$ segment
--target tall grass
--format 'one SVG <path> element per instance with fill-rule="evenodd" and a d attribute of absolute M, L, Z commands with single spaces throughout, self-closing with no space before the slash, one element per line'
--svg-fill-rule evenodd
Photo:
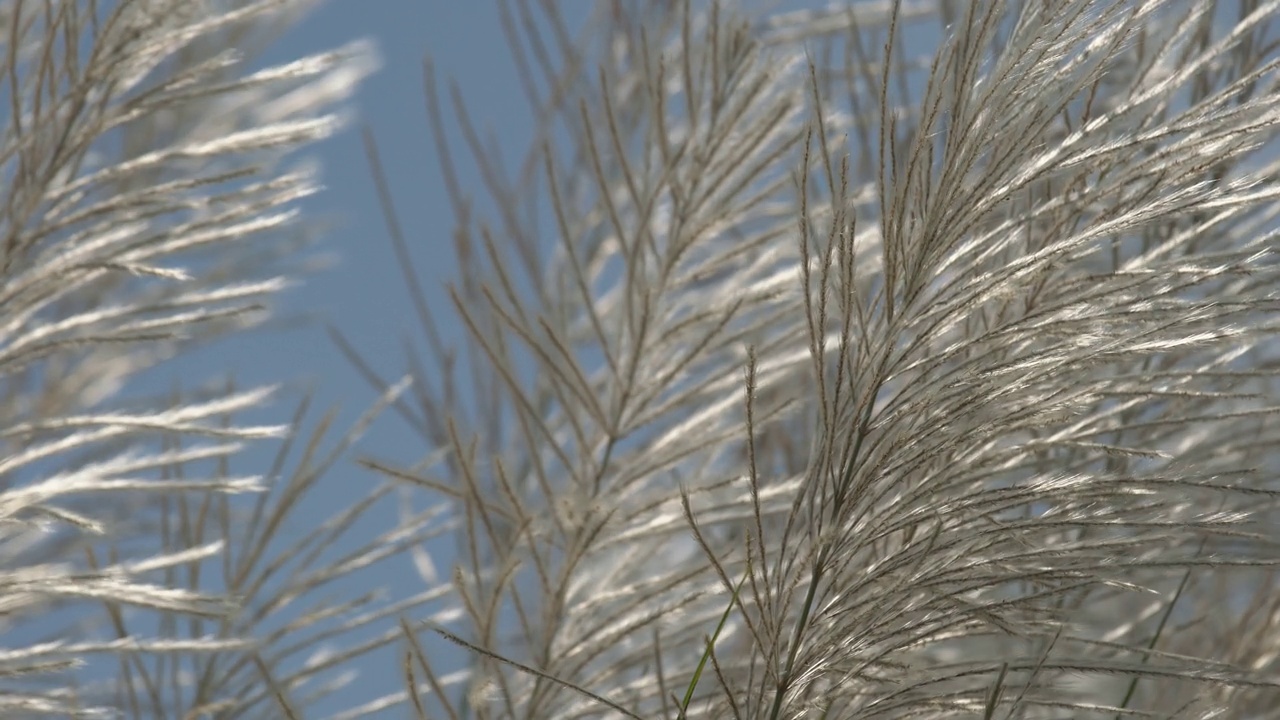
<path fill-rule="evenodd" d="M 161 362 L 261 324 L 270 298 L 308 268 L 309 229 L 297 222 L 296 201 L 317 191 L 316 169 L 291 155 L 339 127 L 338 106 L 377 62 L 370 46 L 360 43 L 284 65 L 250 71 L 252 56 L 312 3 L 295 0 L 119 0 L 114 3 L 4 0 L 0 5 L 0 105 L 7 110 L 0 148 L 0 603 L 0 717 L 279 717 L 274 688 L 297 686 L 325 665 L 286 662 L 316 645 L 316 624 L 344 607 L 315 597 L 325 584 L 354 570 L 354 562 L 316 569 L 315 554 L 351 522 L 340 516 L 287 544 L 278 530 L 342 445 L 326 449 L 321 425 L 311 443 L 285 425 L 254 425 L 242 417 L 271 394 L 272 388 L 242 388 L 201 377 L 152 397 L 161 382 L 143 383 Z M 304 444 L 300 459 L 242 478 L 228 464 L 248 444 L 287 435 L 279 457 Z M 355 550 L 364 558 L 396 548 L 394 539 Z"/>
<path fill-rule="evenodd" d="M 45 622 L 50 606 L 91 607 L 119 639 L 27 646 L 4 655 L 0 712 L 68 714 L 111 706 L 133 717 L 321 717 L 333 669 L 373 670 L 369 651 L 394 647 L 405 689 L 338 715 L 479 718 L 1280 717 L 1276 381 L 1277 101 L 1276 2 L 1190 0 L 866 1 L 822 11 L 771 14 L 709 2 L 602 2 L 579 37 L 554 2 L 499 4 L 535 126 L 533 148 L 512 172 L 492 153 L 455 92 L 456 138 L 432 66 L 425 67 L 426 117 L 456 213 L 450 232 L 461 268 L 450 308 L 432 307 L 416 273 L 372 134 L 364 138 L 424 347 L 409 351 L 410 384 L 333 332 L 337 344 L 397 416 L 421 436 L 423 461 L 410 467 L 357 455 L 387 482 L 291 545 L 276 534 L 364 427 L 353 428 L 327 454 L 292 425 L 268 486 L 218 473 L 193 479 L 185 469 L 269 431 L 222 421 L 261 396 L 233 389 L 146 412 L 112 410 L 98 367 L 138 374 L 198 318 L 197 340 L 238 327 L 252 286 L 245 266 L 180 277 L 159 260 L 207 237 L 232 247 L 300 187 L 271 162 L 251 166 L 276 182 L 215 190 L 255 152 L 310 139 L 328 124 L 254 115 L 257 105 L 219 105 L 222 116 L 271 125 L 279 135 L 239 134 L 231 121 L 200 137 L 212 98 L 245 98 L 266 82 L 298 83 L 293 72 L 216 84 L 181 79 L 234 67 L 214 61 L 224 26 L 204 27 L 150 104 L 96 76 L 78 86 L 103 119 L 70 135 L 87 141 L 146 122 L 128 157 L 41 174 L 63 145 L 40 138 L 63 116 L 19 92 L 6 141 L 12 169 L 3 282 L 6 469 L 5 622 Z M 419 560 L 423 591 L 389 601 L 330 593 L 373 562 L 400 555 Z M 349 536 L 356 519 L 398 488 L 402 522 L 373 539 Z M 118 668 L 88 689 L 57 684 L 75 662 L 99 653 L 118 657 Z M 452 530 L 459 553 L 444 581 L 433 579 L 423 540 Z M 489 197 L 476 203 L 455 175 L 459 162 L 476 163 Z M 455 347 L 436 328 L 445 312 L 468 331 Z M 10 86 L 37 87 L 53 74 L 15 68 Z M 145 25 L 122 37 L 187 38 L 167 26 Z M 90 29 L 66 22 L 31 48 Z M 106 24 L 91 30 L 105 48 L 119 42 Z M 241 23 L 234 9 L 186 4 Z M 243 504 L 218 493 L 259 490 Z"/>

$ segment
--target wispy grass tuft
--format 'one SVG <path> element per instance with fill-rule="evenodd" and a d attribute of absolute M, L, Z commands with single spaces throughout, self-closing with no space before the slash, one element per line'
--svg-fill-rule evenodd
<path fill-rule="evenodd" d="M 310 226 L 299 224 L 296 202 L 318 190 L 315 168 L 293 154 L 340 128 L 342 105 L 379 60 L 370 44 L 362 41 L 284 65 L 250 71 L 251 56 L 311 4 L 303 0 L 121 0 L 114 2 L 0 0 L 0 106 L 8 110 L 0 142 L 0 556 L 0 717 L 116 717 L 207 718 L 303 716 L 344 681 L 339 672 L 372 649 L 400 641 L 393 618 L 429 602 L 429 594 L 389 601 L 372 593 L 332 593 L 333 586 L 388 556 L 404 554 L 449 524 L 436 513 L 414 517 L 363 544 L 351 527 L 394 488 L 388 482 L 331 518 L 305 518 L 310 534 L 295 533 L 302 502 L 368 426 L 369 416 L 334 441 L 327 420 L 308 438 L 302 427 L 308 403 L 303 402 L 293 423 L 249 423 L 244 416 L 271 400 L 276 388 L 243 388 L 202 377 L 153 398 L 158 363 L 260 325 L 274 296 L 307 270 Z M 230 470 L 248 445 L 278 441 L 277 463 L 245 477 Z M 405 389 L 389 387 L 383 406 Z M 368 631 L 386 623 L 382 638 Z"/>
<path fill-rule="evenodd" d="M 162 361 L 259 324 L 272 297 L 303 270 L 293 202 L 317 190 L 312 171 L 289 154 L 339 128 L 338 108 L 376 61 L 366 43 L 252 73 L 243 59 L 310 4 L 304 0 L 0 2 L 0 103 L 10 109 L 0 148 L 0 593 L 0 716 L 219 718 L 736 718 L 1267 718 L 1280 708 L 1277 375 L 1277 257 L 1278 0 L 885 0 L 786 13 L 694 0 L 601 2 L 580 32 L 555 1 L 498 3 L 535 128 L 529 154 L 509 169 L 476 130 L 460 88 L 444 96 L 430 61 L 425 64 L 426 119 L 456 218 L 450 231 L 461 270 L 442 309 L 419 281 L 372 131 L 364 142 L 424 347 L 407 346 L 408 377 L 379 366 L 332 328 L 337 347 L 379 393 L 371 408 L 345 432 L 303 399 L 288 424 L 247 422 L 273 389 L 206 385 L 138 399 L 124 389 Z M 410 466 L 355 454 L 356 441 L 388 410 L 421 437 L 421 461 Z M 311 512 L 322 478 L 354 459 L 385 480 L 353 485 L 332 517 Z M 402 596 L 369 585 L 372 567 L 416 567 L 423 586 Z M 230 471 L 245 446 L 275 440 L 276 460 L 246 477 Z M 455 171 L 468 155 L 489 197 L 472 199 Z M 355 684 L 357 671 L 404 679 L 390 695 Z M 458 553 L 440 578 L 433 539 L 449 536 Z M 440 331 L 442 311 L 466 331 L 456 346 Z"/>
<path fill-rule="evenodd" d="M 397 409 L 440 462 L 411 471 L 367 461 L 446 503 L 458 519 L 460 557 L 448 586 L 460 615 L 447 631 L 473 650 L 464 690 L 419 694 L 422 718 L 438 703 L 453 717 L 871 718 L 876 717 L 1269 717 L 1280 704 L 1276 604 L 1276 313 L 1277 45 L 1270 28 L 1280 3 L 1159 0 L 863 2 L 771 15 L 720 3 L 603 3 L 579 37 L 554 3 L 500 3 L 535 122 L 535 142 L 524 162 L 508 172 L 473 128 L 461 92 L 450 97 L 462 133 L 450 136 L 434 70 L 427 63 L 427 115 L 454 206 L 460 279 L 449 291 L 468 335 L 456 349 L 442 341 L 384 184 L 384 205 L 434 364 L 416 358 L 414 399 Z M 454 175 L 463 152 L 479 167 L 488 199 L 473 202 Z"/>

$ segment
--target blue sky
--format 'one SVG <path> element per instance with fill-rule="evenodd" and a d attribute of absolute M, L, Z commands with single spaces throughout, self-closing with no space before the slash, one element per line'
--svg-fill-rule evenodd
<path fill-rule="evenodd" d="M 325 191 L 301 205 L 310 218 L 332 223 L 320 246 L 337 259 L 335 265 L 308 280 L 284 299 L 284 311 L 311 313 L 334 324 L 390 374 L 403 368 L 401 340 L 413 327 L 406 295 L 385 230 L 359 137 L 358 124 L 367 123 L 375 133 L 405 229 L 426 285 L 435 291 L 433 301 L 445 301 L 437 287 L 454 274 L 449 237 L 452 219 L 426 127 L 422 86 L 422 60 L 429 52 L 443 77 L 454 77 L 463 88 L 475 116 L 493 128 L 506 147 L 519 149 L 528 135 L 510 101 L 519 97 L 510 60 L 500 35 L 496 2 L 328 0 L 265 54 L 262 62 L 281 61 L 328 49 L 360 37 L 375 39 L 384 63 L 381 70 L 364 82 L 354 104 L 359 114 L 345 131 L 312 150 L 323 161 Z M 316 385 L 320 407 L 341 402 L 344 417 L 353 418 L 374 396 L 317 327 L 256 339 L 252 353 L 232 353 L 218 369 L 234 370 L 237 376 L 266 380 L 307 374 Z M 474 189 L 475 174 L 460 162 L 464 182 Z"/>

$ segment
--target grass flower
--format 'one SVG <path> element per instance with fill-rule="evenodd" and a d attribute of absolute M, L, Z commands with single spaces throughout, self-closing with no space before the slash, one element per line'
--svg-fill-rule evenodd
<path fill-rule="evenodd" d="M 412 416 L 428 447 L 449 449 L 436 466 L 411 472 L 370 463 L 429 488 L 464 519 L 451 589 L 464 617 L 435 633 L 464 646 L 473 659 L 461 698 L 425 682 L 418 716 L 534 718 L 1266 717 L 1280 707 L 1275 650 L 1275 323 L 1276 105 L 1275 3 L 1049 0 L 1042 2 L 870 2 L 761 18 L 711 3 L 611 3 L 576 45 L 553 7 L 511 41 L 522 67 L 561 68 L 526 80 L 542 141 L 509 179 L 473 135 L 464 135 L 499 213 L 483 219 L 459 196 L 455 233 L 465 268 L 452 296 L 466 325 L 476 396 L 459 401 L 460 373 L 421 374 Z M 457 162 L 429 76 L 430 113 L 445 174 Z M 433 673 L 430 657 L 414 650 L 416 676 Z"/>
<path fill-rule="evenodd" d="M 316 186 L 286 155 L 337 127 L 336 109 L 375 59 L 365 44 L 253 73 L 225 47 L 248 48 L 307 3 L 124 1 L 114 4 L 0 1 L 9 120 L 2 142 L 5 184 L 0 269 L 0 554 L 0 617 L 7 639 L 53 633 L 0 648 L 0 716 L 512 718 L 1266 718 L 1280 707 L 1277 503 L 1277 237 L 1277 0 L 870 0 L 790 13 L 695 1 L 599 3 L 580 34 L 555 3 L 499 3 L 535 128 L 528 156 L 509 170 L 480 138 L 460 92 L 450 98 L 462 132 L 452 136 L 434 70 L 426 64 L 427 119 L 454 208 L 459 275 L 449 308 L 431 304 L 415 272 L 371 132 L 364 142 L 426 350 L 410 347 L 409 378 L 394 380 L 335 329 L 336 344 L 380 394 L 366 416 L 332 441 L 328 418 L 303 434 L 306 401 L 288 426 L 240 421 L 270 390 L 227 386 L 135 402 L 121 388 L 162 359 L 250 327 L 299 266 L 289 206 Z M 353 456 L 385 479 L 293 538 L 282 531 L 384 409 L 421 436 L 421 463 Z M 390 647 L 404 690 L 337 711 L 328 700 Z M 416 563 L 422 589 L 401 598 L 367 590 L 357 579 L 386 560 Z M 227 463 L 246 443 L 281 437 L 276 464 L 251 477 L 234 477 Z M 475 203 L 455 174 L 464 153 L 480 169 L 487 198 Z M 401 517 L 367 537 L 356 526 L 393 499 Z M 467 332 L 456 346 L 440 337 L 440 315 L 453 315 Z M 452 537 L 457 558 L 431 558 L 427 540 Z"/>

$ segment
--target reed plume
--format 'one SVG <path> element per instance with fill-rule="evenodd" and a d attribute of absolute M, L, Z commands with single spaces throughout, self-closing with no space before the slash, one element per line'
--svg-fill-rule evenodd
<path fill-rule="evenodd" d="M 366 416 L 332 440 L 327 417 L 305 433 L 306 400 L 289 424 L 264 426 L 243 419 L 269 392 L 230 384 L 143 398 L 125 391 L 164 360 L 259 324 L 268 299 L 306 267 L 289 205 L 315 189 L 312 170 L 289 153 L 332 132 L 353 85 L 377 60 L 367 43 L 257 72 L 225 48 L 257 48 L 306 1 L 77 1 L 0 2 L 9 119 L 4 136 L 4 241 L 0 251 L 1 622 L 0 716 L 512 718 L 1267 718 L 1280 712 L 1277 504 L 1277 172 L 1277 0 L 870 0 L 793 13 L 694 0 L 599 2 L 580 32 L 565 3 L 501 2 L 503 39 L 514 54 L 536 139 L 518 165 L 507 167 L 478 132 L 460 90 L 446 103 L 430 61 L 425 68 L 426 119 L 455 214 L 433 228 L 451 239 L 461 270 L 443 308 L 423 288 L 370 132 L 363 136 L 421 342 L 409 345 L 407 378 L 332 330 L 336 345 L 379 394 Z M 383 409 L 419 435 L 421 461 L 409 466 L 352 448 Z M 324 475 L 352 461 L 383 476 L 381 485 L 355 484 L 336 516 L 313 518 L 303 510 Z M 386 560 L 418 568 L 422 587 L 403 597 L 368 590 L 367 571 Z M 248 442 L 279 438 L 276 463 L 247 478 L 228 470 Z M 395 667 L 402 691 L 360 696 L 352 676 Z M 392 500 L 401 514 L 370 536 L 357 527 Z M 485 197 L 473 198 L 456 173 L 462 161 L 478 167 Z M 440 537 L 452 538 L 457 557 L 432 556 Z M 442 315 L 466 331 L 452 343 Z"/>

